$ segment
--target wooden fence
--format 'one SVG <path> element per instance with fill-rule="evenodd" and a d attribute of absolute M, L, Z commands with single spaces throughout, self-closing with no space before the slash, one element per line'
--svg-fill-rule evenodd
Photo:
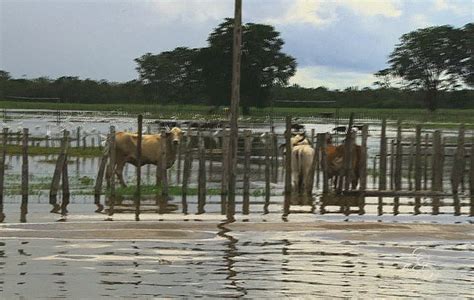
<path fill-rule="evenodd" d="M 358 135 L 348 129 L 342 145 L 328 145 L 328 133 L 305 133 L 316 152 L 313 161 L 315 198 L 296 195 L 292 189 L 291 164 L 291 118 L 287 117 L 285 134 L 277 134 L 273 129 L 264 133 L 247 130 L 239 132 L 237 166 L 239 176 L 235 185 L 240 189 L 238 201 L 229 203 L 228 152 L 229 131 L 224 128 L 212 131 L 188 127 L 177 150 L 176 165 L 176 182 L 181 187 L 181 207 L 184 214 L 189 213 L 188 197 L 190 184 L 197 184 L 197 214 L 205 213 L 208 200 L 208 180 L 217 172 L 221 171 L 220 205 L 222 214 L 227 214 L 229 205 L 235 206 L 229 210 L 235 212 L 238 204 L 241 214 L 249 214 L 259 201 L 251 201 L 251 174 L 256 166 L 264 168 L 264 185 L 262 193 L 262 213 L 268 213 L 270 204 L 282 205 L 283 217 L 298 210 L 301 205 L 310 205 L 312 212 L 319 203 L 321 213 L 337 212 L 346 214 L 355 213 L 364 214 L 368 199 L 377 199 L 377 211 L 379 215 L 384 214 L 385 199 L 393 199 L 392 208 L 395 215 L 400 213 L 400 206 L 412 205 L 414 214 L 422 213 L 420 209 L 428 199 L 433 214 L 440 214 L 440 207 L 452 206 L 454 215 L 461 215 L 463 206 L 470 206 L 469 215 L 474 216 L 474 142 L 467 142 L 465 126 L 461 125 L 455 138 L 445 139 L 439 129 L 431 133 L 424 132 L 421 125 L 417 125 L 414 131 L 403 131 L 401 121 L 397 124 L 395 137 L 388 137 L 386 120 L 381 123 L 380 132 L 370 131 L 368 125 L 364 126 Z M 136 171 L 137 187 L 132 206 L 125 205 L 127 199 L 116 194 L 115 180 L 110 180 L 104 192 L 102 185 L 105 174 L 115 174 L 115 128 L 111 127 L 106 147 L 100 160 L 94 192 L 94 202 L 97 206 L 97 212 L 103 211 L 104 206 L 101 202 L 101 196 L 106 195 L 107 212 L 110 216 L 119 211 L 133 210 L 138 221 L 141 212 L 154 211 L 165 214 L 178 204 L 169 202 L 169 172 L 166 168 L 167 147 L 161 149 L 163 156 L 156 169 L 156 181 L 161 187 L 161 192 L 150 204 L 141 193 L 141 165 L 137 164 Z M 50 189 L 51 212 L 66 214 L 70 196 L 67 163 L 68 150 L 74 146 L 68 131 L 64 131 Z M 31 144 L 28 129 L 24 129 L 20 137 L 22 150 L 22 182 L 21 221 L 25 222 L 28 209 L 28 151 Z M 3 209 L 5 161 L 6 145 L 17 142 L 18 133 L 10 133 L 4 128 L 0 153 L 0 220 L 4 219 Z M 377 153 L 369 157 L 368 134 L 377 135 L 379 144 Z M 339 167 L 334 167 L 334 158 L 330 154 L 330 147 L 342 146 L 343 150 Z M 197 161 L 197 181 L 192 183 L 193 161 Z M 275 193 L 275 184 L 282 184 L 282 197 Z M 141 160 L 141 147 L 137 147 L 137 162 Z M 58 192 L 61 187 L 62 204 L 58 205 Z M 351 185 L 354 178 L 358 178 L 358 185 L 355 189 Z M 139 133 L 143 132 L 141 116 L 138 123 Z M 333 206 L 338 207 L 337 211 L 329 210 Z M 286 144 L 285 151 L 281 148 L 280 144 Z M 137 141 L 141 144 L 141 133 Z M 349 126 L 354 121 L 351 116 Z M 165 138 L 165 132 L 160 133 Z"/>

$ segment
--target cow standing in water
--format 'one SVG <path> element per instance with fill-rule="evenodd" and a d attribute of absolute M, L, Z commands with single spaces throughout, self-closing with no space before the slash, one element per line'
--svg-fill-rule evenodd
<path fill-rule="evenodd" d="M 161 134 L 145 135 L 142 136 L 141 159 L 141 166 L 148 164 L 158 165 L 163 154 L 162 151 L 162 143 L 166 143 L 166 169 L 171 168 L 176 159 L 177 147 L 179 145 L 183 133 L 180 128 L 175 127 L 166 132 L 166 137 L 163 141 Z M 136 156 L 138 135 L 124 132 L 117 132 L 115 136 L 116 152 L 115 172 L 122 186 L 126 186 L 123 176 L 123 170 L 125 163 L 131 163 L 132 165 L 137 166 L 137 158 Z M 111 175 L 108 171 L 106 177 L 108 182 L 109 182 Z M 116 176 L 112 176 L 113 180 Z"/>
<path fill-rule="evenodd" d="M 292 188 L 293 192 L 302 195 L 311 195 L 312 193 L 314 175 L 313 164 L 314 155 L 315 151 L 308 140 L 304 134 L 298 134 L 291 138 L 291 144 L 292 148 L 291 157 L 291 170 Z"/>
<path fill-rule="evenodd" d="M 328 166 L 328 178 L 333 180 L 334 188 L 336 188 L 340 172 L 344 169 L 344 159 L 345 145 L 343 144 L 336 146 L 332 144 L 332 139 L 330 135 L 325 143 L 327 143 L 326 150 Z M 351 183 L 352 189 L 356 189 L 359 181 L 360 175 L 360 169 L 361 147 L 360 145 L 355 145 L 354 143 L 354 147 L 350 154 L 351 156 L 352 179 Z"/>

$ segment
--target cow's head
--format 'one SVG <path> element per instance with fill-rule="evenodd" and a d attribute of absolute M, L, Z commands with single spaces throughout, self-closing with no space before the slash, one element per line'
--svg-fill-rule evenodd
<path fill-rule="evenodd" d="M 296 146 L 297 145 L 310 145 L 310 143 L 308 139 L 306 137 L 305 132 L 294 135 L 291 139 L 291 143 L 292 147 Z"/>
<path fill-rule="evenodd" d="M 181 129 L 177 127 L 173 127 L 173 128 L 167 131 L 166 134 L 168 139 L 171 143 L 172 145 L 176 145 L 176 146 L 180 143 L 183 133 Z"/>

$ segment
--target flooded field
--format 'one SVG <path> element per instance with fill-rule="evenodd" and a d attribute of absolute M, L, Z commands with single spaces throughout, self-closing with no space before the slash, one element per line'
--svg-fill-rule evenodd
<path fill-rule="evenodd" d="M 409 297 L 464 298 L 473 297 L 472 286 L 474 282 L 474 218 L 469 216 L 468 189 L 462 191 L 460 216 L 453 216 L 452 198 L 441 199 L 440 215 L 432 216 L 432 199 L 422 198 L 421 214 L 413 215 L 413 198 L 400 198 L 399 215 L 393 215 L 393 198 L 384 198 L 383 216 L 378 214 L 377 197 L 366 197 L 365 215 L 320 214 L 321 186 L 315 186 L 313 202 L 292 206 L 289 217 L 282 220 L 283 178 L 280 173 L 277 182 L 271 184 L 272 194 L 268 211 L 264 214 L 264 173 L 262 165 L 252 163 L 250 215 L 242 215 L 242 195 L 237 195 L 236 222 L 229 224 L 221 213 L 220 196 L 211 194 L 206 197 L 205 213 L 197 215 L 197 195 L 188 196 L 188 210 L 184 215 L 180 195 L 173 195 L 168 203 L 170 207 L 163 215 L 153 211 L 143 211 L 138 222 L 134 222 L 134 213 L 116 213 L 112 216 L 94 213 L 93 187 L 100 157 L 69 157 L 68 167 L 71 192 L 71 201 L 67 217 L 49 213 L 49 189 L 57 155 L 30 156 L 30 193 L 27 223 L 19 223 L 21 156 L 9 155 L 6 162 L 4 223 L 0 225 L 0 289 L 2 298 L 104 298 L 108 297 L 137 298 L 199 297 L 296 298 L 330 297 L 373 298 Z M 23 111 L 9 114 L 3 125 L 15 130 L 20 127 L 28 127 L 33 135 L 41 136 L 47 133 L 59 136 L 61 128 L 73 131 L 79 126 L 89 139 L 96 138 L 107 133 L 111 124 L 119 130 L 136 130 L 136 119 L 127 117 L 102 115 L 94 113 L 71 113 L 58 125 L 54 114 L 34 114 Z M 369 161 L 379 152 L 379 122 L 370 125 L 368 144 Z M 317 133 L 331 131 L 335 125 L 331 120 L 321 123 L 301 119 L 309 132 L 313 127 Z M 213 173 L 208 179 L 208 188 L 220 187 L 221 165 L 216 159 Z M 143 185 L 155 183 L 155 168 L 146 166 L 142 168 Z M 257 132 L 268 132 L 269 125 L 247 123 L 243 126 Z M 135 168 L 127 166 L 125 172 L 127 182 L 133 185 L 135 178 Z M 190 186 L 196 187 L 198 162 L 194 160 Z M 176 165 L 169 174 L 170 185 L 178 184 Z M 458 131 L 445 129 L 442 134 L 447 138 L 455 136 Z M 276 123 L 276 133 L 283 133 L 283 123 Z M 154 205 L 154 199 L 143 199 L 142 205 Z M 373 171 L 368 179 L 368 188 L 373 187 Z M 149 122 L 152 132 L 158 131 L 158 125 Z M 392 126 L 387 133 L 391 138 L 396 134 Z M 472 132 L 467 132 L 467 139 L 472 138 Z"/>

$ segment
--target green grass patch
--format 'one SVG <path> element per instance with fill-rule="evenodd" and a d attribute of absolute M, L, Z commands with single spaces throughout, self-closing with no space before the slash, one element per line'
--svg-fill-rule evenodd
<path fill-rule="evenodd" d="M 79 157 L 97 157 L 102 155 L 102 150 L 99 148 L 85 147 L 87 148 L 68 148 L 68 156 Z M 61 150 L 60 148 L 56 147 L 50 147 L 28 146 L 28 155 L 59 155 Z M 18 145 L 7 145 L 7 154 L 12 155 L 22 155 L 22 146 Z"/>

